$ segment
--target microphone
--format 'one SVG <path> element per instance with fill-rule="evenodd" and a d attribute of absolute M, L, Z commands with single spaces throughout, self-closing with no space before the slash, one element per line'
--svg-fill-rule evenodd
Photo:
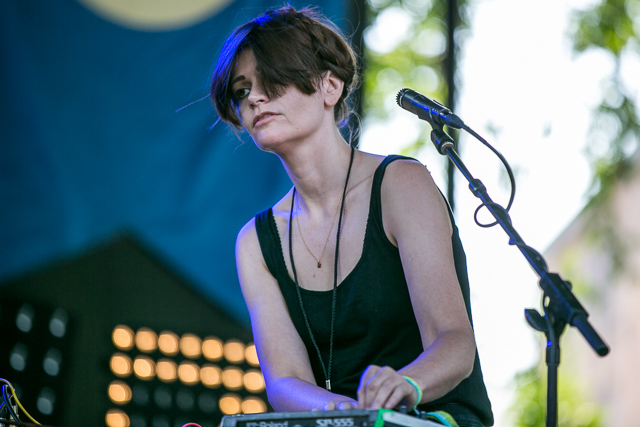
<path fill-rule="evenodd" d="M 457 116 L 444 106 L 436 101 L 432 100 L 421 94 L 411 89 L 405 88 L 398 92 L 396 100 L 399 106 L 406 110 L 415 114 L 421 119 L 429 122 L 433 127 L 439 125 L 445 125 L 455 129 L 459 129 L 465 126 L 464 122 Z"/>

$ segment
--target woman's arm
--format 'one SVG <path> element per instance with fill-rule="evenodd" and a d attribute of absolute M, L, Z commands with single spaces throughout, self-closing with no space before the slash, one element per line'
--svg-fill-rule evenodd
<path fill-rule="evenodd" d="M 424 350 L 412 363 L 396 371 L 388 367 L 370 366 L 361 377 L 358 393 L 358 405 L 363 408 L 393 408 L 400 404 L 411 406 L 415 405 L 418 394 L 415 388 L 401 376 L 407 376 L 415 380 L 423 393 L 421 402 L 429 402 L 446 394 L 471 373 L 475 355 L 475 341 L 456 274 L 451 243 L 452 228 L 445 203 L 427 169 L 418 162 L 407 160 L 398 160 L 388 166 L 382 186 L 382 207 L 384 228 L 389 238 L 399 249 L 414 312 L 419 327 Z"/>
<path fill-rule="evenodd" d="M 250 314 L 253 333 L 270 403 L 276 411 L 307 411 L 315 409 L 335 409 L 337 404 L 339 409 L 348 409 L 356 403 L 350 398 L 332 393 L 316 385 L 305 346 L 293 324 L 280 289 L 276 280 L 269 271 L 264 261 L 255 227 L 255 221 L 251 220 L 241 229 L 236 242 L 236 261 L 242 292 Z"/>

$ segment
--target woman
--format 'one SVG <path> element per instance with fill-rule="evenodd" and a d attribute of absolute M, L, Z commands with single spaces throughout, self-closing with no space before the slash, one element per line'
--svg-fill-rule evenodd
<path fill-rule="evenodd" d="M 242 290 L 250 315 L 254 336 L 270 402 L 276 411 L 307 411 L 316 409 L 395 408 L 402 405 L 427 411 L 442 410 L 450 413 L 461 426 L 491 425 L 493 420 L 477 357 L 469 309 L 469 295 L 464 255 L 447 205 L 425 167 L 412 159 L 376 156 L 353 149 L 343 138 L 338 127 L 343 126 L 350 112 L 345 101 L 356 84 L 356 60 L 352 50 L 333 25 L 312 8 L 298 10 L 288 6 L 264 14 L 237 28 L 225 43 L 212 78 L 211 98 L 222 121 L 247 131 L 260 149 L 278 155 L 294 186 L 275 206 L 251 219 L 239 233 L 236 245 L 236 260 Z"/>

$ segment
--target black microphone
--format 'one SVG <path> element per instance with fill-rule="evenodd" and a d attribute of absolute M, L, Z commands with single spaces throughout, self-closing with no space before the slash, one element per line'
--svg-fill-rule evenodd
<path fill-rule="evenodd" d="M 398 105 L 404 109 L 417 115 L 420 119 L 428 121 L 432 126 L 441 125 L 445 125 L 455 129 L 459 129 L 465 126 L 464 122 L 457 116 L 444 106 L 436 101 L 430 99 L 411 89 L 405 88 L 399 91 L 396 98 Z"/>

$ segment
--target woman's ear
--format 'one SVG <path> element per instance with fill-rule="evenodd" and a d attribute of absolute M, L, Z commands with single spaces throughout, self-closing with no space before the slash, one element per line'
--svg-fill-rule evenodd
<path fill-rule="evenodd" d="M 325 73 L 322 79 L 322 92 L 324 96 L 326 106 L 331 107 L 335 106 L 341 98 L 343 91 L 344 86 L 344 82 L 336 76 L 329 70 L 325 72 Z"/>

